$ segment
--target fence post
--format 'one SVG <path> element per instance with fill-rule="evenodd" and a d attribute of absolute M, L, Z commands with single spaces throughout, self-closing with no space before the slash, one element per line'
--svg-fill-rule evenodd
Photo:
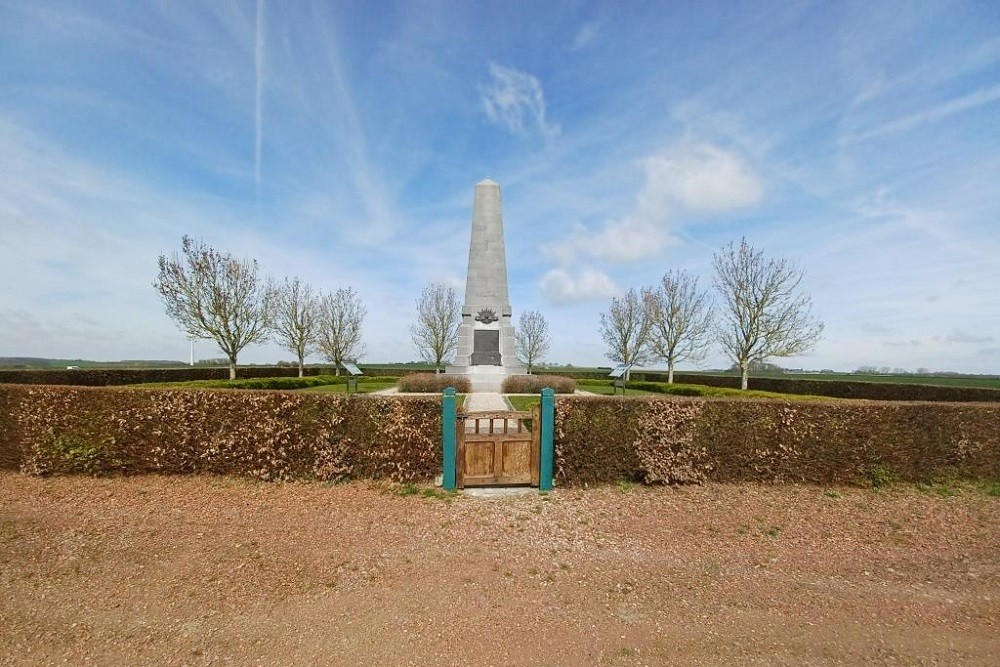
<path fill-rule="evenodd" d="M 442 439 L 443 463 L 442 486 L 445 491 L 456 491 L 456 390 L 450 386 L 443 390 L 442 411 Z"/>
<path fill-rule="evenodd" d="M 553 487 L 554 443 L 554 390 L 550 388 L 543 388 L 541 394 L 541 447 L 540 456 L 539 491 L 550 491 Z"/>

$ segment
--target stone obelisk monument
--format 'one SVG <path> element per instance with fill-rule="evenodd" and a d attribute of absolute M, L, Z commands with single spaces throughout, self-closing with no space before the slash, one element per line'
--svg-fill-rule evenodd
<path fill-rule="evenodd" d="M 507 269 L 499 184 L 489 179 L 476 183 L 473 206 L 473 215 L 466 288 L 456 356 L 453 365 L 448 368 L 448 373 L 465 373 L 471 378 L 474 390 L 498 390 L 503 377 L 513 374 L 523 374 L 526 370 L 517 357 L 508 291 Z"/>

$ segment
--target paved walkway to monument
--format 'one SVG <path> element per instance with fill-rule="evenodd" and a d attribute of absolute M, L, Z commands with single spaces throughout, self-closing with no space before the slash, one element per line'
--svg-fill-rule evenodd
<path fill-rule="evenodd" d="M 503 395 L 498 392 L 475 392 L 467 395 L 465 400 L 464 409 L 468 412 L 491 411 L 504 411 L 512 409 Z"/>

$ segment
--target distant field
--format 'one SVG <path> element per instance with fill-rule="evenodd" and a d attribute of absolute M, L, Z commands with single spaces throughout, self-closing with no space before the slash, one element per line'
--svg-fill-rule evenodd
<path fill-rule="evenodd" d="M 760 376 L 770 378 L 804 380 L 826 380 L 883 383 L 904 384 L 914 384 L 934 386 L 985 388 L 1000 389 L 1000 377 L 990 376 L 931 377 L 927 376 L 883 375 L 839 374 L 788 373 L 790 374 Z"/>

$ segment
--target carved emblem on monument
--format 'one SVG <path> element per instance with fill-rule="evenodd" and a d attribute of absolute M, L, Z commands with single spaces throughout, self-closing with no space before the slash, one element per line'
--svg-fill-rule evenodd
<path fill-rule="evenodd" d="M 499 319 L 493 309 L 488 308 L 484 308 L 477 313 L 475 320 L 485 324 L 490 324 L 497 321 Z"/>

